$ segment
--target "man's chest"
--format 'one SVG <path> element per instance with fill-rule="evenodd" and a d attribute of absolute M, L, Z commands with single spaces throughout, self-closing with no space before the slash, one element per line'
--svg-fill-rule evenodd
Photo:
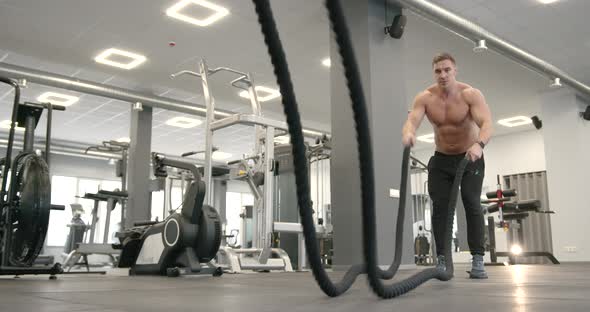
<path fill-rule="evenodd" d="M 436 125 L 444 125 L 461 124 L 465 122 L 465 120 L 469 118 L 470 114 L 469 105 L 463 100 L 459 98 L 449 99 L 444 100 L 439 98 L 429 100 L 426 106 L 426 114 L 429 120 Z"/>

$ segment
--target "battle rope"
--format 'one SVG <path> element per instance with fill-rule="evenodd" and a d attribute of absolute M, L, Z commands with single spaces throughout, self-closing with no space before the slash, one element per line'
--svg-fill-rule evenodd
<path fill-rule="evenodd" d="M 350 268 L 340 282 L 335 283 L 331 281 L 322 265 L 316 238 L 310 199 L 307 164 L 304 141 L 296 99 L 285 55 L 268 0 L 253 0 L 280 90 L 292 144 L 299 211 L 303 228 L 308 258 L 313 274 L 321 289 L 329 296 L 335 297 L 345 292 L 352 284 L 358 275 L 367 272 L 372 289 L 381 298 L 392 298 L 412 290 L 429 279 L 450 280 L 453 276 L 451 245 L 452 231 L 447 231 L 445 243 L 446 270 L 426 269 L 402 281 L 385 286 L 380 279 L 391 278 L 397 270 L 401 257 L 403 222 L 405 211 L 405 200 L 401 200 L 398 213 L 395 258 L 389 270 L 383 271 L 378 268 L 377 259 L 374 178 L 374 173 L 371 140 L 367 110 L 360 77 L 348 31 L 339 1 L 335 0 L 327 0 L 326 4 L 344 68 L 353 109 L 356 128 L 360 167 L 362 200 L 363 240 L 365 265 L 355 265 Z M 464 158 L 459 164 L 452 190 L 447 223 L 449 229 L 452 225 L 457 196 L 464 170 L 468 160 Z M 405 199 L 407 184 L 409 148 L 405 148 L 402 166 L 402 179 L 400 190 L 400 198 Z"/>

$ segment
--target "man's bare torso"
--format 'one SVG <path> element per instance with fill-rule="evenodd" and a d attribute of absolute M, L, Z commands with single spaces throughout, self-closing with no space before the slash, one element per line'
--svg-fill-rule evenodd
<path fill-rule="evenodd" d="M 463 83 L 457 82 L 460 91 L 446 96 L 442 92 L 436 85 L 431 86 L 423 92 L 421 96 L 424 101 L 425 107 L 425 114 L 435 130 L 435 138 L 436 150 L 445 154 L 460 154 L 465 152 L 477 141 L 479 133 L 479 129 L 472 117 L 470 111 L 470 107 L 464 97 L 464 91 L 472 87 Z"/>

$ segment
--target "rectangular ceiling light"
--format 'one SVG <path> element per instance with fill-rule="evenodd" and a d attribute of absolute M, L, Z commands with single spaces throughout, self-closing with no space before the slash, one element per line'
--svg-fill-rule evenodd
<path fill-rule="evenodd" d="M 111 66 L 129 70 L 134 68 L 145 62 L 147 58 L 145 56 L 130 52 L 113 48 L 111 48 L 104 51 L 97 56 L 96 56 L 94 60 L 99 63 Z M 119 60 L 122 56 L 123 59 L 128 59 L 129 61 L 125 63 L 111 59 L 115 55 Z"/>
<path fill-rule="evenodd" d="M 331 60 L 330 58 L 326 58 L 322 60 L 322 65 L 326 66 L 327 67 L 331 67 Z"/>
<path fill-rule="evenodd" d="M 256 86 L 255 88 L 258 99 L 261 102 L 269 101 L 270 100 L 280 97 L 281 95 L 279 91 L 274 89 L 263 86 Z M 249 99 L 250 97 L 249 92 L 245 90 L 238 93 L 241 97 Z"/>
<path fill-rule="evenodd" d="M 131 141 L 129 137 L 123 137 L 118 139 L 115 141 L 122 143 L 130 143 L 130 141 Z"/>
<path fill-rule="evenodd" d="M 50 103 L 55 105 L 68 106 L 69 106 L 77 102 L 79 99 L 78 97 L 59 93 L 53 92 L 46 92 L 42 94 L 37 98 L 37 102 L 44 103 Z"/>
<path fill-rule="evenodd" d="M 559 1 L 557 0 L 537 0 L 541 3 L 544 4 L 548 4 L 553 3 Z"/>
<path fill-rule="evenodd" d="M 499 120 L 498 123 L 506 127 L 515 127 L 533 123 L 532 122 L 532 121 L 529 117 L 521 116 L 517 116 L 513 117 Z"/>
<path fill-rule="evenodd" d="M 11 120 L 4 120 L 0 122 L 0 128 L 9 129 L 10 129 L 11 124 Z M 23 127 L 15 127 L 15 131 L 23 131 L 26 129 Z"/>
<path fill-rule="evenodd" d="M 435 139 L 435 137 L 434 133 L 430 133 L 430 134 L 419 136 L 418 135 L 417 140 L 428 143 L 434 143 Z"/>
<path fill-rule="evenodd" d="M 165 122 L 168 125 L 183 128 L 192 128 L 202 124 L 202 120 L 196 119 L 180 116 L 182 117 L 175 117 L 170 119 Z"/>
<path fill-rule="evenodd" d="M 166 10 L 166 15 L 170 17 L 178 19 L 185 22 L 199 26 L 207 26 L 221 19 L 229 14 L 229 10 L 223 7 L 204 0 L 182 0 L 177 3 L 171 7 Z M 195 5 L 199 6 L 207 11 L 212 13 L 204 18 L 197 18 L 181 13 L 181 11 L 190 5 Z"/>

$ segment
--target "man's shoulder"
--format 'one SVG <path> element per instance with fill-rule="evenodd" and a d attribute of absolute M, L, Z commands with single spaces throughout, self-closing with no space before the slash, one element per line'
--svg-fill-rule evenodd
<path fill-rule="evenodd" d="M 459 87 L 462 95 L 471 96 L 475 94 L 481 93 L 481 91 L 475 87 L 465 83 L 459 83 Z"/>
<path fill-rule="evenodd" d="M 416 99 L 422 100 L 426 100 L 432 97 L 433 96 L 435 96 L 435 90 L 436 86 L 434 85 L 432 85 L 417 94 Z"/>

